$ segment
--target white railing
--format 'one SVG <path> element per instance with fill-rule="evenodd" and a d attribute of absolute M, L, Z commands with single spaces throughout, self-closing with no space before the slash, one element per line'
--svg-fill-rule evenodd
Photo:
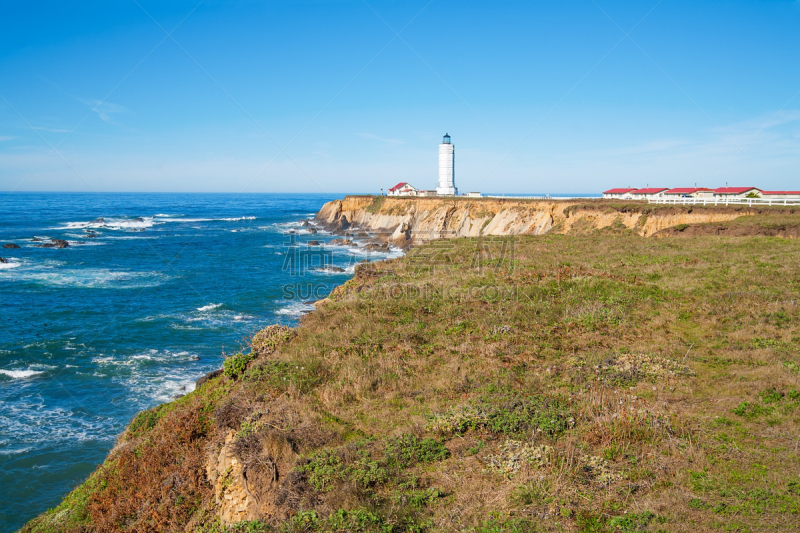
<path fill-rule="evenodd" d="M 584 196 L 573 196 L 569 197 L 563 196 L 517 196 L 507 195 L 509 196 L 501 195 L 482 195 L 481 198 L 510 199 L 521 199 L 544 200 L 574 200 L 593 199 L 597 200 L 602 198 L 595 196 L 590 197 Z"/>
<path fill-rule="evenodd" d="M 659 204 L 686 205 L 736 205 L 759 206 L 793 206 L 800 205 L 800 199 L 780 199 L 762 198 L 710 197 L 691 197 L 677 198 L 657 197 L 657 198 L 647 198 L 648 203 Z"/>

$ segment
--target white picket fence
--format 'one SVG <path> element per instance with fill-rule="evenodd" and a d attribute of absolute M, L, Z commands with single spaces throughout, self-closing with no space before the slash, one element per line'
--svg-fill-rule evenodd
<path fill-rule="evenodd" d="M 517 199 L 536 200 L 577 200 L 592 199 L 597 200 L 602 198 L 595 196 L 590 197 L 588 196 L 569 196 L 571 197 L 563 196 L 516 196 L 508 195 L 510 196 L 500 195 L 482 195 L 481 198 L 506 199 L 519 200 Z"/>
<path fill-rule="evenodd" d="M 690 205 L 736 205 L 759 206 L 795 206 L 800 205 L 800 199 L 782 199 L 760 198 L 735 198 L 719 197 L 705 198 L 701 197 L 671 198 L 659 197 L 657 198 L 647 198 L 648 203 L 657 204 Z"/>

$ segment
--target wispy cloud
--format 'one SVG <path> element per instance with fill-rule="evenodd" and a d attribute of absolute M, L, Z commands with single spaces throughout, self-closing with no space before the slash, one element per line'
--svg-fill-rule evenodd
<path fill-rule="evenodd" d="M 374 134 L 370 133 L 358 133 L 357 135 L 365 139 L 375 140 L 378 141 L 389 144 L 405 144 L 407 141 L 397 139 L 387 138 L 380 137 Z"/>
<path fill-rule="evenodd" d="M 56 133 L 67 133 L 71 131 L 71 130 L 63 128 L 57 128 L 38 126 L 25 126 L 24 129 L 40 131 L 44 131 Z"/>
<path fill-rule="evenodd" d="M 0 136 L 0 142 L 12 140 L 16 138 L 17 137 L 11 136 Z"/>
<path fill-rule="evenodd" d="M 126 107 L 119 104 L 96 100 L 80 100 L 85 104 L 95 113 L 96 113 L 101 120 L 108 123 L 115 123 L 112 119 L 113 115 L 114 115 L 128 111 Z"/>

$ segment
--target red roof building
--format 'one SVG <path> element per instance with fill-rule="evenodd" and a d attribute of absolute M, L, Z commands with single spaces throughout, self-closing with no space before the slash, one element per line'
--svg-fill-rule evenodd
<path fill-rule="evenodd" d="M 644 188 L 642 189 L 638 189 L 636 190 L 636 194 L 645 195 L 651 195 L 660 193 L 669 190 L 666 188 Z"/>
<path fill-rule="evenodd" d="M 418 190 L 414 187 L 406 182 L 401 182 L 396 185 L 388 190 L 388 196 L 415 196 L 418 194 Z"/>
<path fill-rule="evenodd" d="M 760 189 L 753 187 L 723 187 L 713 190 L 714 196 L 729 197 L 743 198 L 752 193 L 761 193 Z"/>
<path fill-rule="evenodd" d="M 636 190 L 636 188 L 614 188 L 603 192 L 603 194 L 624 194 Z"/>
<path fill-rule="evenodd" d="M 701 197 L 705 196 L 709 197 L 713 196 L 713 190 L 708 188 L 702 188 L 692 187 L 690 188 L 675 188 L 667 190 L 663 194 L 665 195 L 683 197 Z"/>
<path fill-rule="evenodd" d="M 800 199 L 800 191 L 761 191 L 762 198 L 767 199 Z"/>

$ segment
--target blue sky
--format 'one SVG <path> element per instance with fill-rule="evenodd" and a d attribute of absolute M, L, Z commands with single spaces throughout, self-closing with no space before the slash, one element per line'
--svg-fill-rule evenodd
<path fill-rule="evenodd" d="M 403 180 L 425 189 L 436 186 L 437 145 L 448 131 L 456 147 L 456 185 L 462 190 L 508 193 L 593 193 L 614 186 L 752 185 L 767 189 L 800 188 L 800 1 L 650 1 L 485 2 L 341 0 L 157 2 L 153 0 L 119 0 L 79 4 L 0 2 L 0 190 L 300 192 L 377 192 Z"/>

